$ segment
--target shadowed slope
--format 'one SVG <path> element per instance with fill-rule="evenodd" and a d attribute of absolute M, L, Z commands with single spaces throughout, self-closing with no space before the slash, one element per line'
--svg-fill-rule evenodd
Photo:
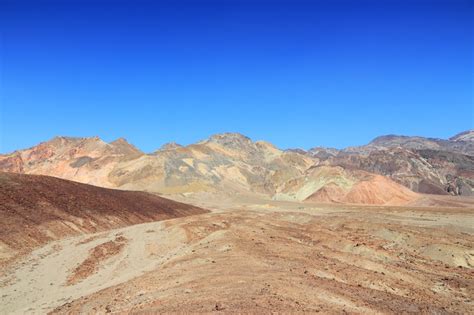
<path fill-rule="evenodd" d="M 17 253 L 30 250 L 51 240 L 55 240 L 67 236 L 85 233 L 98 232 L 140 223 L 179 217 L 195 214 L 206 213 L 204 209 L 162 198 L 145 192 L 125 191 L 101 188 L 46 176 L 0 173 L 0 259 L 10 259 Z"/>

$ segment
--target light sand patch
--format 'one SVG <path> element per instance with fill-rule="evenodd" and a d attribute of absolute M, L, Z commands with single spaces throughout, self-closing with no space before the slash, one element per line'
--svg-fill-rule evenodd
<path fill-rule="evenodd" d="M 457 246 L 441 244 L 431 244 L 421 249 L 421 254 L 432 259 L 440 261 L 451 266 L 460 266 L 468 268 L 474 268 L 474 249 L 462 248 Z"/>

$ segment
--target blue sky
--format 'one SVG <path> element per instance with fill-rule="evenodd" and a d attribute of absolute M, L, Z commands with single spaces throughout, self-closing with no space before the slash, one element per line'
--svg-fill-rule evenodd
<path fill-rule="evenodd" d="M 330 1 L 81 1 L 44 1 L 0 0 L 1 45 L 0 50 L 0 153 L 34 145 L 57 135 L 82 136 L 99 136 L 108 142 L 122 136 L 145 151 L 153 151 L 168 140 L 188 144 L 220 132 L 230 131 L 243 133 L 255 140 L 265 139 L 282 148 L 324 146 L 343 147 L 363 144 L 381 134 L 398 134 L 446 137 L 474 127 L 473 74 L 473 2 L 468 0 L 430 1 L 426 0 Z"/>

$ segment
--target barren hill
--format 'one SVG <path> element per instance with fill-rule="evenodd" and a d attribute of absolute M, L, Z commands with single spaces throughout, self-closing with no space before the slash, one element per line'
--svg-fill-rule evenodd
<path fill-rule="evenodd" d="M 450 138 L 449 140 L 454 141 L 474 141 L 474 129 L 472 129 L 460 133 Z"/>
<path fill-rule="evenodd" d="M 103 187 L 154 192 L 169 195 L 211 194 L 217 196 L 250 195 L 271 199 L 305 200 L 302 195 L 324 201 L 348 202 L 346 195 L 349 191 L 341 190 L 324 177 L 324 173 L 311 171 L 316 167 L 328 166 L 342 168 L 347 176 L 358 182 L 363 176 L 353 175 L 371 173 L 366 177 L 383 181 L 393 194 L 382 198 L 357 197 L 357 203 L 387 204 L 381 199 L 394 200 L 393 196 L 406 195 L 397 202 L 413 199 L 413 195 L 407 199 L 406 189 L 391 182 L 393 181 L 415 192 L 429 194 L 474 196 L 474 164 L 472 130 L 446 140 L 417 137 L 391 136 L 378 137 L 367 145 L 340 150 L 318 147 L 308 150 L 280 150 L 270 143 L 263 141 L 255 141 L 238 133 L 217 134 L 196 143 L 185 146 L 170 142 L 152 154 L 145 154 L 123 139 L 107 143 L 98 138 L 78 138 L 58 137 L 34 147 L 0 156 L 0 170 L 20 173 L 49 175 Z M 364 189 L 374 188 L 373 194 L 379 194 L 378 185 L 369 184 L 365 180 Z M 326 182 L 329 187 L 324 187 L 316 183 Z M 385 178 L 375 177 L 377 173 Z M 355 192 L 348 195 L 354 196 Z"/>
<path fill-rule="evenodd" d="M 377 137 L 367 145 L 356 147 L 351 147 L 341 150 L 329 148 L 314 148 L 306 151 L 299 152 L 318 159 L 321 163 L 353 170 L 361 170 L 386 176 L 416 192 L 428 194 L 474 196 L 474 143 L 472 139 L 474 131 L 468 130 L 448 139 L 439 139 L 390 135 Z"/>
<path fill-rule="evenodd" d="M 113 187 L 108 178 L 108 174 L 118 163 L 137 158 L 143 155 L 143 153 L 125 140 L 121 138 L 108 144 L 97 137 L 86 138 L 68 137 L 55 137 L 49 141 L 43 142 L 38 145 L 28 149 L 16 151 L 10 154 L 0 156 L 0 171 L 54 176 L 81 182 L 106 187 Z"/>
<path fill-rule="evenodd" d="M 0 172 L 0 259 L 7 259 L 52 240 L 56 240 L 68 236 L 80 234 L 98 232 L 130 225 L 208 212 L 203 209 L 163 198 L 144 192 L 124 191 L 102 188 L 47 176 L 29 175 Z"/>
<path fill-rule="evenodd" d="M 195 193 L 204 192 L 231 194 L 235 193 L 272 195 L 279 184 L 293 177 L 302 175 L 304 171 L 314 164 L 315 160 L 309 157 L 291 152 L 285 152 L 266 142 L 260 141 L 254 142 L 247 137 L 237 133 L 225 133 L 212 136 L 208 139 L 187 146 L 169 145 L 151 154 L 144 154 L 137 150 L 123 148 L 127 143 L 122 139 L 119 151 L 116 142 L 107 143 L 97 138 L 57 138 L 26 150 L 17 151 L 11 154 L 0 156 L 0 170 L 23 173 L 50 175 L 85 183 L 114 188 L 149 191 L 167 194 Z"/>
<path fill-rule="evenodd" d="M 448 139 L 429 138 L 416 136 L 411 137 L 409 136 L 389 135 L 377 137 L 369 143 L 366 147 L 381 147 L 388 148 L 401 147 L 409 149 L 428 149 L 453 152 L 470 155 L 474 155 L 474 142 L 472 141 L 474 132 L 470 130 L 456 135 Z"/>
<path fill-rule="evenodd" d="M 275 196 L 275 199 L 282 200 L 288 200 L 343 203 L 358 204 L 389 205 L 404 205 L 419 199 L 420 195 L 393 181 L 386 177 L 369 173 L 364 171 L 354 170 L 347 170 L 341 167 L 325 166 L 318 166 L 310 169 L 301 177 L 287 182 Z"/>

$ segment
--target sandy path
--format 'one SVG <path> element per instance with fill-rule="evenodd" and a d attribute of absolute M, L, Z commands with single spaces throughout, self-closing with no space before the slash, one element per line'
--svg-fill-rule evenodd
<path fill-rule="evenodd" d="M 156 268 L 178 253 L 183 247 L 185 236 L 183 232 L 178 230 L 165 228 L 161 221 L 147 224 L 137 225 L 93 236 L 88 235 L 76 237 L 50 243 L 34 252 L 23 260 L 0 281 L 9 284 L 0 288 L 2 303 L 0 309 L 1 313 L 44 313 L 57 306 L 103 289 L 126 281 L 143 274 Z M 118 236 L 122 236 L 127 240 L 123 251 L 99 264 L 99 272 L 94 272 L 90 277 L 73 285 L 68 285 L 67 280 L 77 266 L 89 256 L 89 251 L 95 247 L 108 241 L 114 240 Z"/>

